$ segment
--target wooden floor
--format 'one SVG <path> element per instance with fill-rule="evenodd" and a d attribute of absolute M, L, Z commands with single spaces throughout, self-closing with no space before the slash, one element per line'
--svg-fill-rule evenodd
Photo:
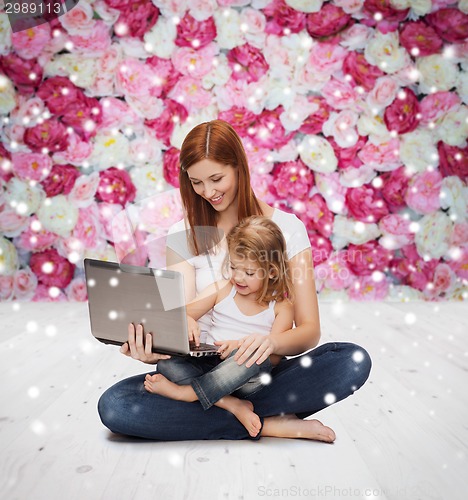
<path fill-rule="evenodd" d="M 321 304 L 322 341 L 337 340 L 357 342 L 367 349 L 373 358 L 373 368 L 368 383 L 352 397 L 317 414 L 321 420 L 336 430 L 337 440 L 333 445 L 297 440 L 263 438 L 259 442 L 239 441 L 150 442 L 113 436 L 101 423 L 96 412 L 97 400 L 104 389 L 123 377 L 145 371 L 145 365 L 119 355 L 117 348 L 99 344 L 90 336 L 86 304 L 0 303 L 0 500 L 187 499 L 252 499 L 267 498 L 455 500 L 467 498 L 468 412 L 468 306 L 462 303 L 373 303 Z"/>

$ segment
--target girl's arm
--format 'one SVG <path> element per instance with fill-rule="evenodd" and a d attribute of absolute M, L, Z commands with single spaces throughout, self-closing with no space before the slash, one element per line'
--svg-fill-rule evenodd
<path fill-rule="evenodd" d="M 213 308 L 220 298 L 223 298 L 226 294 L 225 288 L 230 284 L 229 280 L 221 280 L 208 286 L 197 295 L 191 302 L 187 304 L 186 311 L 188 315 L 197 320 Z"/>

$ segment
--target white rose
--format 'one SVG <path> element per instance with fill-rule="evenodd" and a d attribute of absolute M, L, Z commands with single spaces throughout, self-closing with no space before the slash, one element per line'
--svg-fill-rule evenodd
<path fill-rule="evenodd" d="M 45 199 L 37 213 L 38 218 L 44 229 L 48 230 L 65 238 L 69 236 L 71 232 L 75 227 L 78 220 L 79 210 L 69 202 L 66 196 L 62 195 L 57 195 L 57 196 Z"/>
<path fill-rule="evenodd" d="M 182 18 L 184 15 L 188 7 L 188 0 L 152 0 L 152 3 L 160 10 L 162 15 L 166 18 L 171 18 L 175 17 Z"/>
<path fill-rule="evenodd" d="M 436 129 L 437 136 L 444 142 L 452 146 L 464 148 L 466 145 L 468 134 L 468 107 L 463 105 L 456 110 L 451 111 L 445 115 L 441 122 Z"/>
<path fill-rule="evenodd" d="M 377 175 L 375 170 L 369 165 L 365 164 L 357 168 L 349 168 L 341 170 L 340 175 L 340 182 L 343 186 L 348 187 L 359 187 L 370 182 L 373 178 Z"/>
<path fill-rule="evenodd" d="M 149 95 L 138 95 L 126 94 L 126 101 L 133 110 L 141 117 L 148 119 L 154 119 L 160 116 L 164 109 L 164 105 L 163 100 Z"/>
<path fill-rule="evenodd" d="M 291 7 L 295 10 L 307 13 L 313 13 L 318 12 L 321 8 L 323 4 L 323 0 L 285 0 L 285 3 Z"/>
<path fill-rule="evenodd" d="M 422 129 L 416 129 L 415 131 L 400 135 L 400 160 L 412 173 L 417 172 L 422 172 L 426 170 L 428 166 L 436 166 L 438 163 L 438 153 L 436 145 L 434 142 L 434 136 L 430 131 Z"/>
<path fill-rule="evenodd" d="M 154 193 L 159 191 L 167 185 L 163 177 L 163 170 L 162 165 L 159 163 L 152 163 L 148 165 L 132 168 L 129 173 L 134 184 L 137 190 L 137 196 L 135 201 L 138 202 L 147 197 L 154 195 Z"/>
<path fill-rule="evenodd" d="M 468 104 L 468 72 L 465 70 L 459 74 L 459 76 L 457 88 L 457 92 L 460 97 L 465 104 Z"/>
<path fill-rule="evenodd" d="M 93 8 L 95 11 L 104 22 L 109 25 L 114 25 L 117 21 L 120 16 L 120 11 L 108 6 L 105 0 L 96 0 L 93 5 Z"/>
<path fill-rule="evenodd" d="M 243 44 L 243 33 L 241 29 L 241 18 L 239 13 L 235 10 L 230 8 L 224 9 L 217 9 L 213 15 L 217 31 L 217 42 L 220 49 L 225 49 L 229 50 Z"/>
<path fill-rule="evenodd" d="M 372 28 L 359 24 L 353 24 L 342 32 L 341 38 L 339 44 L 352 50 L 364 49 L 366 45 L 368 40 L 373 32 Z"/>
<path fill-rule="evenodd" d="M 0 237 L 0 275 L 8 276 L 13 275 L 18 268 L 19 264 L 17 252 L 15 246 L 7 239 L 3 237 Z"/>
<path fill-rule="evenodd" d="M 321 303 L 323 302 L 337 304 L 341 304 L 350 302 L 349 296 L 345 290 L 335 290 L 325 287 L 319 290 L 319 299 Z M 319 279 L 319 277 L 316 277 L 316 284 Z M 319 287 L 317 283 L 317 290 Z"/>
<path fill-rule="evenodd" d="M 397 32 L 392 32 L 384 34 L 379 31 L 375 31 L 373 36 L 370 40 L 365 48 L 364 55 L 366 59 L 369 63 L 379 67 L 383 72 L 391 74 L 397 72 L 406 66 L 410 63 L 410 59 L 406 50 L 399 45 L 399 37 Z"/>
<path fill-rule="evenodd" d="M 418 58 L 416 65 L 420 75 L 419 84 L 419 92 L 422 93 L 428 94 L 432 91 L 447 91 L 456 86 L 458 82 L 458 75 L 457 64 L 448 58 L 443 57 L 442 55 L 435 54 L 428 56 Z"/>
<path fill-rule="evenodd" d="M 11 37 L 11 26 L 8 17 L 8 15 L 4 13 L 0 13 L 0 55 L 8 54 L 11 50 L 11 44 L 12 46 Z"/>
<path fill-rule="evenodd" d="M 375 115 L 379 110 L 384 108 L 391 104 L 395 98 L 400 87 L 393 77 L 384 76 L 377 79 L 373 88 L 366 97 L 366 103 Z"/>
<path fill-rule="evenodd" d="M 14 87 L 10 79 L 4 75 L 0 75 L 0 114 L 7 114 L 14 110 L 16 106 L 16 92 Z"/>
<path fill-rule="evenodd" d="M 143 134 L 130 142 L 129 147 L 129 156 L 130 162 L 137 165 L 141 165 L 159 163 L 162 158 L 162 151 L 164 147 L 163 143 L 151 135 L 150 131 L 147 129 Z"/>
<path fill-rule="evenodd" d="M 311 197 L 314 193 L 315 189 L 322 195 L 331 211 L 337 214 L 347 215 L 347 208 L 345 202 L 346 188 L 340 184 L 340 178 L 338 172 L 333 172 L 330 174 L 323 174 L 317 173 L 315 176 L 316 187 L 311 192 Z"/>
<path fill-rule="evenodd" d="M 443 179 L 440 195 L 440 201 L 442 209 L 449 209 L 449 213 L 457 222 L 461 222 L 467 219 L 468 213 L 468 188 L 458 176 L 450 176 Z"/>
<path fill-rule="evenodd" d="M 301 126 L 306 118 L 316 111 L 317 105 L 309 101 L 307 97 L 302 95 L 296 95 L 293 103 L 281 113 L 280 120 L 286 131 L 298 130 Z"/>
<path fill-rule="evenodd" d="M 343 11 L 349 14 L 355 13 L 359 12 L 362 8 L 364 3 L 364 0 L 334 0 L 332 3 L 343 9 Z"/>
<path fill-rule="evenodd" d="M 125 58 L 146 59 L 148 56 L 147 46 L 145 42 L 137 38 L 133 37 L 124 37 L 119 40 L 119 46 L 122 50 L 122 53 Z"/>
<path fill-rule="evenodd" d="M 338 162 L 333 149 L 329 142 L 324 138 L 317 135 L 309 135 L 304 137 L 299 146 L 299 153 L 302 160 L 312 171 L 323 173 L 329 173 L 336 170 Z"/>
<path fill-rule="evenodd" d="M 146 44 L 145 48 L 150 53 L 156 55 L 161 58 L 170 59 L 171 56 L 176 47 L 175 42 L 177 35 L 177 28 L 176 24 L 172 18 L 160 17 L 155 25 L 150 30 L 145 33 L 144 38 Z"/>
<path fill-rule="evenodd" d="M 404 302 L 408 302 L 414 300 L 423 300 L 423 293 L 416 289 L 412 287 L 405 285 L 394 285 L 389 287 L 389 294 L 386 298 L 386 300 L 393 301 Z"/>
<path fill-rule="evenodd" d="M 231 76 L 232 72 L 229 66 L 226 55 L 223 52 L 214 59 L 212 68 L 209 73 L 203 76 L 202 80 L 202 84 L 203 88 L 209 90 L 216 86 L 223 87 L 229 80 Z"/>
<path fill-rule="evenodd" d="M 379 237 L 381 233 L 376 223 L 363 223 L 341 215 L 338 215 L 334 217 L 333 230 L 331 238 L 334 249 L 339 250 L 345 247 L 350 243 L 357 245 L 365 244 L 368 241 L 373 240 Z"/>
<path fill-rule="evenodd" d="M 338 145 L 343 148 L 353 147 L 358 142 L 358 135 L 355 128 L 358 119 L 358 115 L 356 112 L 349 110 L 344 110 L 339 112 L 332 112 L 326 122 L 324 123 L 322 128 L 324 135 L 333 137 Z"/>
<path fill-rule="evenodd" d="M 357 129 L 360 136 L 368 136 L 371 143 L 375 144 L 379 144 L 391 141 L 390 133 L 387 128 L 381 116 L 377 114 L 373 115 L 369 113 L 363 113 L 359 118 L 357 125 Z"/>
<path fill-rule="evenodd" d="M 90 158 L 90 162 L 96 171 L 104 170 L 117 164 L 122 164 L 125 166 L 129 164 L 129 141 L 122 133 L 118 132 L 114 134 L 109 131 L 102 131 L 95 136 L 94 141 L 94 148 Z"/>
<path fill-rule="evenodd" d="M 179 122 L 175 125 L 174 130 L 172 134 L 170 142 L 172 146 L 180 150 L 183 142 L 187 134 L 197 125 L 204 122 L 212 121 L 218 117 L 218 109 L 214 105 L 210 105 L 200 111 L 197 115 L 193 115 L 189 116 L 187 120 L 183 124 Z"/>
<path fill-rule="evenodd" d="M 38 209 L 42 201 L 45 197 L 45 193 L 40 185 L 22 181 L 16 177 L 12 177 L 8 182 L 6 186 L 6 191 L 4 195 L 5 200 L 10 206 L 15 209 L 18 214 L 22 216 L 29 216 L 35 213 Z"/>
<path fill-rule="evenodd" d="M 69 11 L 59 17 L 58 19 L 69 35 L 88 36 L 92 33 L 94 24 L 93 15 L 94 15 L 93 8 L 87 0 L 82 0 Z"/>
<path fill-rule="evenodd" d="M 64 54 L 60 55 L 57 55 L 44 65 L 44 76 L 68 76 L 72 82 L 79 87 L 86 88 L 92 85 L 95 79 L 96 71 L 96 60 L 95 56 L 91 56 L 87 57 L 82 54 Z"/>
<path fill-rule="evenodd" d="M 109 262 L 119 262 L 114 247 L 109 243 L 103 248 L 85 249 L 83 257 L 86 258 L 101 260 Z"/>
<path fill-rule="evenodd" d="M 458 5 L 458 7 L 463 13 L 468 14 L 468 0 L 459 0 Z"/>
<path fill-rule="evenodd" d="M 217 7 L 217 3 L 216 0 L 190 0 L 189 8 L 189 12 L 193 18 L 199 21 L 203 21 L 207 19 L 212 16 Z"/>
<path fill-rule="evenodd" d="M 437 211 L 432 214 L 423 216 L 418 222 L 419 226 L 419 230 L 415 233 L 415 241 L 418 252 L 421 256 L 429 256 L 429 258 L 439 259 L 445 255 L 449 249 L 449 242 L 453 227 L 451 220 L 444 212 Z"/>

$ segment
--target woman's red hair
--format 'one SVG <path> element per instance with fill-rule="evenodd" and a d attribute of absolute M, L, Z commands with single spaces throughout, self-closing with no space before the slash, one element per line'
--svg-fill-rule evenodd
<path fill-rule="evenodd" d="M 219 214 L 208 201 L 195 193 L 187 174 L 187 168 L 205 159 L 209 159 L 227 166 L 235 167 L 238 171 L 238 220 L 241 221 L 245 218 L 254 215 L 262 215 L 262 210 L 250 184 L 250 174 L 246 154 L 240 138 L 231 125 L 221 120 L 212 120 L 198 125 L 188 133 L 181 147 L 179 179 L 181 197 L 191 230 L 190 246 L 194 254 L 198 255 L 215 247 L 219 242 L 219 232 L 194 229 L 196 227 L 208 228 L 217 226 Z"/>

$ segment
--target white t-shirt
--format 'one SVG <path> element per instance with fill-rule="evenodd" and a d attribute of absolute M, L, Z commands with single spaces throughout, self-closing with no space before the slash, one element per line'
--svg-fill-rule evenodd
<path fill-rule="evenodd" d="M 184 218 L 171 226 L 168 232 L 166 242 L 166 246 L 178 254 L 182 260 L 186 261 L 195 268 L 196 288 L 197 295 L 205 288 L 216 281 L 224 279 L 222 275 L 221 269 L 226 253 L 226 247 L 221 245 L 217 252 L 209 255 L 205 254 L 196 256 L 192 254 L 189 248 L 186 236 L 186 231 L 190 226 L 186 227 Z M 270 219 L 277 224 L 283 233 L 286 242 L 288 258 L 290 259 L 302 251 L 311 247 L 310 241 L 305 227 L 303 223 L 296 215 L 275 209 Z M 198 320 L 201 330 L 209 331 L 211 324 L 211 311 Z"/>

